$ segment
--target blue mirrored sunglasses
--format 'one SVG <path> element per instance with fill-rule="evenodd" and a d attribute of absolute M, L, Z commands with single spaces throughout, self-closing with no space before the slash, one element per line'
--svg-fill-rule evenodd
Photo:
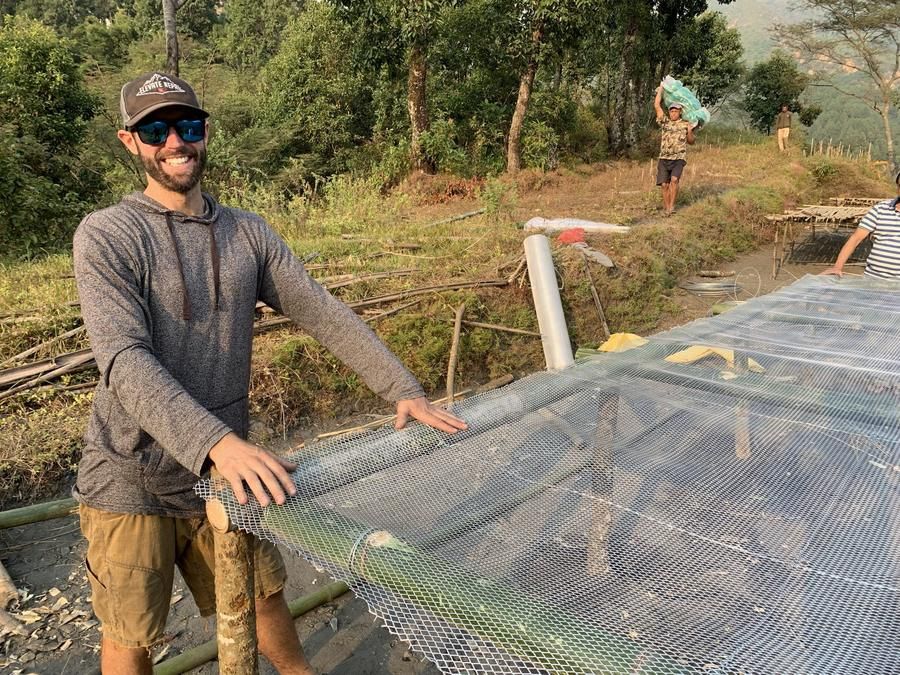
<path fill-rule="evenodd" d="M 183 119 L 172 122 L 158 120 L 138 125 L 133 128 L 142 142 L 149 145 L 161 145 L 165 144 L 170 129 L 174 128 L 178 136 L 185 142 L 192 143 L 202 141 L 205 137 L 205 121 L 201 119 Z"/>

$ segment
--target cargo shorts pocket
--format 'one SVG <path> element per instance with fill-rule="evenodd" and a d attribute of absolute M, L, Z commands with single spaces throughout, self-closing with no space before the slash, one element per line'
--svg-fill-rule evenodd
<path fill-rule="evenodd" d="M 107 559 L 107 573 L 106 578 L 109 601 L 105 609 L 109 619 L 104 620 L 104 635 L 125 646 L 134 647 L 149 647 L 163 637 L 170 604 L 171 580 L 167 581 L 158 570 L 119 563 Z"/>

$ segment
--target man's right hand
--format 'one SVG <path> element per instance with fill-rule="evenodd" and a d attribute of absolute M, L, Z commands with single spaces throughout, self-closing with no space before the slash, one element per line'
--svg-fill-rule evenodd
<path fill-rule="evenodd" d="M 249 500 L 243 483 L 248 485 L 259 503 L 264 507 L 269 505 L 271 496 L 278 505 L 283 504 L 286 499 L 285 493 L 293 496 L 297 491 L 290 474 L 297 466 L 253 444 L 246 442 L 231 431 L 214 445 L 207 455 L 218 471 L 230 484 L 238 502 L 243 505 Z"/>
<path fill-rule="evenodd" d="M 839 277 L 843 277 L 843 273 L 842 269 L 834 266 L 827 269 L 820 273 L 820 275 L 834 275 Z"/>

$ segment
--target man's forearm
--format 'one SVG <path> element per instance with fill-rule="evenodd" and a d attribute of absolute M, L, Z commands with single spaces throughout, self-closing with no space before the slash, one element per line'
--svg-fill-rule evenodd
<path fill-rule="evenodd" d="M 197 475 L 201 474 L 209 449 L 231 431 L 230 427 L 196 401 L 147 349 L 135 348 L 124 351 L 116 356 L 110 368 L 109 385 L 126 412 L 169 453 L 183 466 Z"/>
<path fill-rule="evenodd" d="M 850 236 L 841 249 L 835 262 L 832 268 L 840 271 L 853 254 L 860 243 L 868 236 L 868 232 L 864 230 L 857 230 Z"/>

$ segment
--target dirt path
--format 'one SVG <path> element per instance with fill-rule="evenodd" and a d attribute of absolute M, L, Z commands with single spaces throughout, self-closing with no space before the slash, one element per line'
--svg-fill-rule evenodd
<path fill-rule="evenodd" d="M 89 604 L 89 590 L 82 565 L 85 544 L 73 517 L 0 532 L 0 549 L 5 566 L 23 595 L 17 613 L 28 621 L 28 637 L 8 636 L 0 638 L 0 670 L 17 675 L 32 673 L 70 675 L 97 672 L 99 632 Z M 397 675 L 437 674 L 436 668 L 411 652 L 377 623 L 362 602 L 348 594 L 298 619 L 296 625 L 316 671 L 336 675 L 364 675 L 382 673 Z M 822 266 L 787 265 L 776 280 L 771 279 L 771 247 L 766 247 L 722 266 L 722 270 L 736 270 L 735 282 L 743 288 L 735 297 L 744 300 L 776 290 L 805 274 L 821 272 Z M 214 637 L 214 623 L 200 618 L 190 595 L 179 578 L 174 590 L 166 644 L 154 651 L 169 657 Z M 290 575 L 288 600 L 315 590 L 330 580 L 293 555 L 286 555 Z M 682 307 L 678 323 L 708 315 L 713 304 L 723 298 L 700 298 L 678 289 L 672 299 Z M 196 671 L 202 673 L 218 672 L 215 663 Z M 275 672 L 264 664 L 262 673 Z"/>

